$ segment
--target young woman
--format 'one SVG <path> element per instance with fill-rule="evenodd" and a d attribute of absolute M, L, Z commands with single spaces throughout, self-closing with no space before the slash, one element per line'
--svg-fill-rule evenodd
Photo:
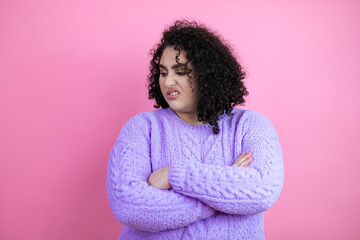
<path fill-rule="evenodd" d="M 284 172 L 281 146 L 274 127 L 266 117 L 254 111 L 232 108 L 245 102 L 244 98 L 248 93 L 243 82 L 245 74 L 230 49 L 218 35 L 207 28 L 194 22 L 176 21 L 174 25 L 164 31 L 161 41 L 153 50 L 149 77 L 149 99 L 155 99 L 157 110 L 140 113 L 131 118 L 123 127 L 109 157 L 107 175 L 107 190 L 110 206 L 117 220 L 123 224 L 122 232 L 119 239 L 143 240 L 148 239 L 233 239 L 264 239 L 264 211 L 270 208 L 277 200 L 283 187 Z"/>

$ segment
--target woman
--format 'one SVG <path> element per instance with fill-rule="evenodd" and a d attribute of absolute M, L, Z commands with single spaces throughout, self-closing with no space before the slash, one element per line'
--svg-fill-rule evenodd
<path fill-rule="evenodd" d="M 123 225 L 120 239 L 264 239 L 264 211 L 270 208 L 279 197 L 283 185 L 284 171 L 281 147 L 274 127 L 266 117 L 254 111 L 232 108 L 238 104 L 243 104 L 248 93 L 243 82 L 245 74 L 227 46 L 218 35 L 196 22 L 176 21 L 174 25 L 164 31 L 161 41 L 152 52 L 149 80 L 149 99 L 155 99 L 158 110 L 140 113 L 131 118 L 123 127 L 109 157 L 107 176 L 107 190 L 109 202 L 114 215 Z"/>

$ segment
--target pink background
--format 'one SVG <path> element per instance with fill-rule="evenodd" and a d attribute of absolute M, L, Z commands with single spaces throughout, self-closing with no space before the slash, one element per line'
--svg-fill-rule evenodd
<path fill-rule="evenodd" d="M 0 222 L 0 239 L 117 239 L 121 231 L 121 225 L 113 216 L 107 201 L 105 184 L 107 157 L 123 124 L 136 113 L 151 110 L 153 102 L 147 100 L 146 79 L 150 57 L 148 52 L 159 39 L 165 26 L 182 17 L 199 20 L 215 29 L 230 41 L 248 73 L 246 83 L 250 92 L 245 108 L 255 110 L 267 116 L 276 127 L 283 147 L 285 166 L 285 181 L 283 191 L 278 201 L 265 215 L 265 232 L 268 240 L 296 239 L 360 239 L 360 146 L 360 110 L 359 106 L 360 74 L 360 1 L 183 1 L 175 3 L 171 1 L 130 1 L 125 4 L 118 1 L 10 1 L 0 1 Z"/>

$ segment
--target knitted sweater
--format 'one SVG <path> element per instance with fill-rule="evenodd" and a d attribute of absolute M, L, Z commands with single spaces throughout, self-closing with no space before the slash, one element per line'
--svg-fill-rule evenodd
<path fill-rule="evenodd" d="M 209 239 L 219 240 L 224 239 L 249 239 L 253 240 L 264 239 L 264 211 L 270 208 L 277 200 L 283 187 L 284 171 L 282 152 L 278 137 L 273 126 L 267 118 L 252 110 L 232 109 L 232 116 L 222 114 L 218 122 L 220 134 L 213 134 L 211 124 L 192 125 L 181 120 L 171 109 L 167 108 L 140 113 L 131 118 L 123 127 L 109 156 L 107 172 L 107 193 L 111 209 L 117 220 L 123 224 L 120 240 L 146 240 Z M 169 182 L 172 188 L 167 190 L 160 190 L 148 184 L 147 180 L 153 171 L 169 165 Z M 252 152 L 253 161 L 246 167 L 231 167 L 242 152 Z"/>

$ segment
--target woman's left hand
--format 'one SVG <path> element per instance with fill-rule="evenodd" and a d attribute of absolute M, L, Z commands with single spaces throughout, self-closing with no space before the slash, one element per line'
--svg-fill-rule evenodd
<path fill-rule="evenodd" d="M 170 166 L 165 166 L 167 167 L 163 167 L 153 172 L 149 177 L 147 181 L 149 185 L 162 190 L 166 190 L 172 188 L 172 187 L 169 182 L 169 178 L 168 178 Z"/>

